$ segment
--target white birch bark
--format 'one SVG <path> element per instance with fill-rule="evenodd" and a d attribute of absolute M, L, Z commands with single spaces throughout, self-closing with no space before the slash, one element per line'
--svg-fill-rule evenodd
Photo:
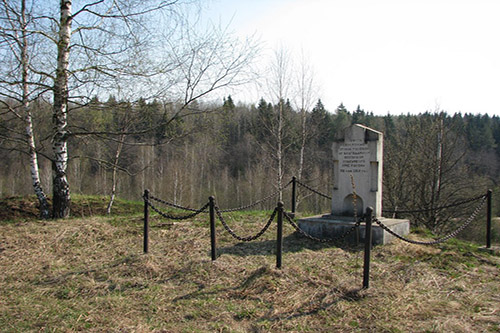
<path fill-rule="evenodd" d="M 115 153 L 113 166 L 112 175 L 112 187 L 110 196 L 110 200 L 107 207 L 107 215 L 111 214 L 111 209 L 115 199 L 116 194 L 117 180 L 117 176 L 118 166 L 119 160 L 125 139 L 125 134 L 122 134 Z"/>
<path fill-rule="evenodd" d="M 53 89 L 54 89 L 53 121 L 54 125 L 54 134 L 52 147 L 54 155 L 53 170 L 53 218 L 64 218 L 70 215 L 70 191 L 66 173 L 68 160 L 67 139 L 68 138 L 67 127 L 68 89 L 68 67 L 69 61 L 71 29 L 72 15 L 71 17 L 72 4 L 72 0 L 60 0 L 59 38 L 57 47 L 58 47 L 56 76 Z"/>
<path fill-rule="evenodd" d="M 30 109 L 28 76 L 29 62 L 27 32 L 26 7 L 26 1 L 23 0 L 21 4 L 21 38 L 20 42 L 22 77 L 22 104 L 26 125 L 25 129 L 29 152 L 30 164 L 30 170 L 33 188 L 39 202 L 40 217 L 45 219 L 50 217 L 49 206 L 46 196 L 41 185 L 37 154 L 33 126 L 32 115 Z"/>

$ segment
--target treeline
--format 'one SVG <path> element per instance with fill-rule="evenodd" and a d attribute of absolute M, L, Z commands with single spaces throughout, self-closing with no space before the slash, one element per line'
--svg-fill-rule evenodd
<path fill-rule="evenodd" d="M 384 133 L 384 208 L 412 209 L 419 207 L 436 207 L 485 192 L 487 188 L 499 186 L 500 118 L 496 116 L 464 114 L 450 115 L 444 112 L 428 112 L 417 115 L 393 115 L 377 116 L 360 108 L 350 111 L 342 105 L 329 110 L 319 100 L 310 111 L 296 109 L 288 100 L 274 103 L 262 99 L 255 105 L 235 103 L 229 95 L 219 105 L 195 103 L 181 117 L 174 114 L 179 107 L 171 103 L 141 100 L 136 103 L 115 100 L 112 96 L 106 102 L 94 98 L 88 105 L 76 107 L 70 112 L 69 145 L 70 158 L 67 171 L 72 193 L 107 195 L 114 193 L 123 198 L 138 199 L 147 187 L 155 196 L 195 208 L 204 203 L 209 195 L 215 195 L 221 207 L 234 207 L 253 202 L 286 185 L 292 176 L 328 195 L 332 187 L 331 145 L 344 128 L 354 123 L 363 124 Z M 4 114 L 0 118 L 0 126 L 3 131 L 0 154 L 3 164 L 0 176 L 0 195 L 31 194 L 33 190 L 25 148 L 22 144 L 22 122 L 15 122 Z M 51 161 L 42 157 L 50 155 L 51 106 L 43 102 L 32 103 L 42 183 L 47 192 L 51 192 Z M 331 203 L 306 191 L 300 191 L 299 211 L 327 212 Z M 433 229 L 452 216 L 450 212 L 418 215 L 418 220 Z M 270 202 L 258 208 L 271 208 L 276 202 Z M 287 188 L 283 200 L 288 200 Z"/>

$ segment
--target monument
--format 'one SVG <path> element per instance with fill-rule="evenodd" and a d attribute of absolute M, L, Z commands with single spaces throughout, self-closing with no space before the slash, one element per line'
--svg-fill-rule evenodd
<path fill-rule="evenodd" d="M 392 230 L 401 235 L 407 235 L 409 231 L 409 221 L 404 219 L 382 218 L 383 140 L 383 134 L 377 131 L 362 125 L 354 124 L 344 130 L 343 135 L 333 143 L 333 171 L 334 181 L 331 213 L 300 219 L 299 224 L 300 228 L 310 235 L 320 238 L 335 238 L 341 236 L 355 225 L 355 220 L 363 215 L 367 207 L 372 207 L 374 216 Z M 385 244 L 391 241 L 394 237 L 375 223 L 372 229 L 373 244 Z M 364 242 L 364 222 L 360 226 L 359 240 Z M 350 240 L 357 240 L 357 234 L 353 233 L 345 239 Z"/>

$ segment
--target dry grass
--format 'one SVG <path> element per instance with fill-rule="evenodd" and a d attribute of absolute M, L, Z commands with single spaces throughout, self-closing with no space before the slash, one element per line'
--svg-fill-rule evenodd
<path fill-rule="evenodd" d="M 143 256 L 140 218 L 93 218 L 51 222 L 38 221 L 0 224 L 0 328 L 6 332 L 31 331 L 197 332 L 248 332 L 357 331 L 402 332 L 491 332 L 500 330 L 500 258 L 478 251 L 476 247 L 466 242 L 452 241 L 441 246 L 427 247 L 398 242 L 373 249 L 370 289 L 361 291 L 363 252 L 352 248 L 323 245 L 297 237 L 288 226 L 285 232 L 283 266 L 281 270 L 275 268 L 275 225 L 258 241 L 241 244 L 235 241 L 218 225 L 218 260 L 211 262 L 209 256 L 209 233 L 205 215 L 192 221 L 166 224 L 151 229 L 150 253 Z M 240 234 L 249 235 L 260 229 L 267 217 L 266 213 L 234 214 L 228 221 Z"/>

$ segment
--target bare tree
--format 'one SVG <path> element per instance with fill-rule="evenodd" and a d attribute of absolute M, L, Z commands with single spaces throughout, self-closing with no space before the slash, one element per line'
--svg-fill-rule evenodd
<path fill-rule="evenodd" d="M 296 72 L 297 77 L 296 80 L 297 97 L 295 100 L 296 107 L 300 112 L 301 125 L 300 126 L 300 140 L 299 163 L 297 175 L 298 179 L 302 179 L 304 168 L 304 161 L 306 145 L 309 133 L 308 134 L 307 121 L 308 115 L 313 105 L 318 99 L 316 86 L 314 80 L 314 72 L 309 63 L 307 58 L 302 50 L 298 68 Z"/>
<path fill-rule="evenodd" d="M 460 206 L 452 210 L 435 209 L 476 195 L 486 187 L 484 183 L 471 176 L 465 161 L 467 146 L 459 128 L 448 118 L 443 114 L 428 114 L 406 118 L 399 126 L 399 132 L 391 134 L 385 144 L 384 177 L 385 198 L 386 206 L 403 210 L 428 210 L 413 214 L 412 219 L 416 224 L 424 225 L 434 231 L 440 232 L 446 230 L 453 218 L 459 217 L 463 213 L 468 212 Z"/>
<path fill-rule="evenodd" d="M 279 191 L 279 200 L 282 201 L 282 194 L 284 170 L 283 166 L 284 158 L 284 122 L 285 102 L 290 86 L 291 72 L 291 58 L 289 52 L 282 46 L 274 51 L 274 57 L 271 63 L 269 73 L 269 79 L 267 83 L 270 92 L 277 105 L 277 126 L 273 129 L 272 134 L 275 139 L 275 148 L 273 154 L 275 161 L 277 187 Z"/>
<path fill-rule="evenodd" d="M 156 0 L 147 2 L 123 0 L 108 1 L 104 0 L 91 0 L 80 3 L 78 8 L 73 8 L 72 0 L 60 0 L 57 17 L 53 16 L 52 2 L 33 8 L 32 13 L 36 24 L 26 33 L 32 37 L 43 37 L 44 52 L 38 66 L 32 65 L 29 70 L 45 81 L 52 80 L 51 90 L 53 97 L 53 133 L 52 137 L 53 185 L 53 214 L 55 218 L 68 216 L 70 201 L 69 183 L 67 178 L 68 154 L 68 141 L 72 136 L 96 134 L 79 129 L 71 129 L 67 114 L 83 106 L 91 95 L 113 92 L 131 98 L 145 94 L 151 97 L 162 97 L 181 105 L 162 126 L 166 125 L 180 117 L 201 112 L 191 106 L 193 102 L 220 88 L 241 83 L 237 78 L 243 74 L 244 68 L 256 52 L 250 43 L 237 43 L 221 30 L 213 29 L 204 35 L 188 27 L 186 21 L 181 20 L 181 5 L 192 2 L 177 0 L 166 1 Z M 104 135 L 122 137 L 126 132 L 100 133 Z M 56 58 L 48 50 L 56 48 Z M 19 9 L 13 9 L 14 14 L 20 13 Z M 182 89 L 182 98 L 177 97 Z"/>
<path fill-rule="evenodd" d="M 32 37 L 32 27 L 34 23 L 34 19 L 31 14 L 33 7 L 27 8 L 26 0 L 22 0 L 18 2 L 3 0 L 0 6 L 0 45 L 2 52 L 3 64 L 0 77 L 0 101 L 9 114 L 24 124 L 25 129 L 24 134 L 15 139 L 17 134 L 13 126 L 4 127 L 5 133 L 2 137 L 23 144 L 18 148 L 29 156 L 30 170 L 32 185 L 39 202 L 41 219 L 50 217 L 48 201 L 41 184 L 38 162 L 38 156 L 33 126 L 33 118 L 30 103 L 48 88 L 42 79 L 38 79 L 29 71 L 32 65 L 31 56 L 36 45 L 37 39 Z"/>

